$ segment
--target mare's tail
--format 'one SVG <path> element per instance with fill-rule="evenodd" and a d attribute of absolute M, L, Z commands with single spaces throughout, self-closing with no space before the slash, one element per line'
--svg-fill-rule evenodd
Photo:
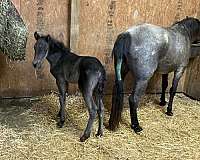
<path fill-rule="evenodd" d="M 123 108 L 123 101 L 124 97 L 123 88 L 123 81 L 121 77 L 121 69 L 122 63 L 124 59 L 124 54 L 126 51 L 126 34 L 120 34 L 117 39 L 114 45 L 113 52 L 112 50 L 112 55 L 114 58 L 115 77 L 115 83 L 113 87 L 112 100 L 112 107 L 109 122 L 109 128 L 112 130 L 116 130 L 116 129 L 118 126 L 121 119 L 122 112 Z"/>

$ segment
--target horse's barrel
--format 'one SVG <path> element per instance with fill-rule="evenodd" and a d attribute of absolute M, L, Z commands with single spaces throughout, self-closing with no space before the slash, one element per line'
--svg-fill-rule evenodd
<path fill-rule="evenodd" d="M 28 32 L 26 26 L 23 21 L 15 7 L 10 0 L 0 0 L 0 52 L 1 52 L 7 55 L 10 59 L 15 60 L 24 60 L 25 58 L 25 52 L 27 40 L 27 34 Z"/>

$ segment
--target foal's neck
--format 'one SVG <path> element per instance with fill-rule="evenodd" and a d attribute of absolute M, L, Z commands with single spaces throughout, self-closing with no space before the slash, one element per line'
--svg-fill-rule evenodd
<path fill-rule="evenodd" d="M 55 66 L 61 58 L 63 56 L 61 52 L 56 52 L 52 53 L 54 52 L 49 52 L 47 56 L 47 59 L 50 64 L 51 68 Z"/>
<path fill-rule="evenodd" d="M 51 47 L 50 45 L 48 56 L 47 54 L 47 59 L 50 64 L 51 68 L 55 67 L 64 57 L 68 57 L 66 58 L 64 58 L 70 61 L 71 60 L 75 58 L 73 57 L 77 57 L 77 55 L 72 53 L 68 48 L 60 48 L 60 47 L 56 45 L 52 45 Z"/>

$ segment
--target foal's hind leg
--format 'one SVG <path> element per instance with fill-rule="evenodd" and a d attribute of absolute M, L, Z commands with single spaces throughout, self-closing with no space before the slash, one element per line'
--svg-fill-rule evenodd
<path fill-rule="evenodd" d="M 167 102 L 165 100 L 165 92 L 168 86 L 168 74 L 162 74 L 162 92 L 159 105 L 161 106 L 165 106 Z"/>
<path fill-rule="evenodd" d="M 178 83 L 184 72 L 184 69 L 186 69 L 182 67 L 175 71 L 173 80 L 172 85 L 172 87 L 170 89 L 170 96 L 168 105 L 166 114 L 169 116 L 173 116 L 172 109 L 172 105 L 175 94 L 177 89 Z"/>
<path fill-rule="evenodd" d="M 81 89 L 86 105 L 88 108 L 89 113 L 89 117 L 87 125 L 83 135 L 81 136 L 80 141 L 82 142 L 89 138 L 90 136 L 93 124 L 96 117 L 97 107 L 94 101 L 93 97 L 93 93 L 94 89 L 97 84 L 98 80 L 94 75 L 92 77 L 88 77 L 91 76 L 88 74 L 86 75 L 81 75 L 81 78 L 79 80 L 79 88 Z"/>
<path fill-rule="evenodd" d="M 137 110 L 141 96 L 144 95 L 145 92 L 148 84 L 148 80 L 136 80 L 135 88 L 129 98 L 130 113 L 131 119 L 131 128 L 137 133 L 141 131 L 142 131 L 142 129 L 139 124 L 137 114 Z"/>
<path fill-rule="evenodd" d="M 102 99 L 102 96 L 98 95 L 98 93 L 95 93 L 95 97 L 97 106 L 97 111 L 99 120 L 99 124 L 98 129 L 96 136 L 103 136 L 103 123 L 104 111 L 104 107 Z"/>

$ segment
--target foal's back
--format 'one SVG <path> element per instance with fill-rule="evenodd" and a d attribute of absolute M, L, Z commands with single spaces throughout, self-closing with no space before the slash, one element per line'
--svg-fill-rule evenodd
<path fill-rule="evenodd" d="M 79 56 L 71 52 L 68 52 L 63 56 L 62 61 L 60 65 L 62 65 L 61 70 L 62 74 L 64 74 L 65 78 L 66 81 L 70 83 L 78 83 L 78 82 L 80 78 L 80 74 L 83 73 L 91 72 L 92 73 L 101 73 L 105 72 L 104 69 L 103 65 L 101 63 L 96 57 L 84 56 Z"/>

